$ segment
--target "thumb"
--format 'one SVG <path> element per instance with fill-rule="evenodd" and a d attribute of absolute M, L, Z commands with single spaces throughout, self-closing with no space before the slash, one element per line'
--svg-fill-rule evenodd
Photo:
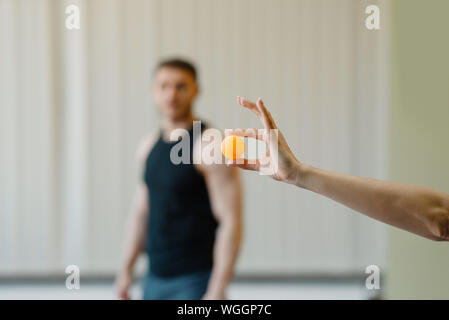
<path fill-rule="evenodd" d="M 226 164 L 228 167 L 235 167 L 240 168 L 245 170 L 258 171 L 259 171 L 260 166 L 260 162 L 258 159 L 254 160 L 243 159 L 231 160 L 227 159 Z"/>

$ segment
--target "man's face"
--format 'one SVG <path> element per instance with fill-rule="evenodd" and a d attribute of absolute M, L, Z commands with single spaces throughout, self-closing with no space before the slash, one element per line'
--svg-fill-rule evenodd
<path fill-rule="evenodd" d="M 198 92 L 197 84 L 191 73 L 181 69 L 169 67 L 163 67 L 158 70 L 155 76 L 155 83 L 153 89 L 155 100 L 161 111 L 164 117 L 167 117 L 173 120 L 178 120 L 187 116 L 191 111 L 192 104 Z"/>

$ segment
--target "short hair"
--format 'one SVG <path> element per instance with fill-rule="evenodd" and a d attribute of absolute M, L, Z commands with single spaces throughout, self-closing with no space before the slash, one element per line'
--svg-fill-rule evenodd
<path fill-rule="evenodd" d="M 186 71 L 190 73 L 193 77 L 196 82 L 197 78 L 197 73 L 196 68 L 193 63 L 190 62 L 184 59 L 178 58 L 171 58 L 169 59 L 165 59 L 159 62 L 156 67 L 154 71 L 154 75 L 155 74 L 161 69 L 165 67 L 174 68 Z"/>

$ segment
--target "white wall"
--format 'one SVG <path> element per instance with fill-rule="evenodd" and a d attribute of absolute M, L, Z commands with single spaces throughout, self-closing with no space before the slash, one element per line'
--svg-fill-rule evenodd
<path fill-rule="evenodd" d="M 235 96 L 240 95 L 255 99 L 262 95 L 296 154 L 304 161 L 324 168 L 378 178 L 385 177 L 385 133 L 388 98 L 388 1 L 314 0 L 147 0 L 122 1 L 112 0 L 44 1 L 0 0 L 0 91 L 1 146 L 0 273 L 62 272 L 67 264 L 78 264 L 85 273 L 112 272 L 117 265 L 124 223 L 136 181 L 135 148 L 141 135 L 158 127 L 158 116 L 150 94 L 150 72 L 159 58 L 174 54 L 189 57 L 199 64 L 202 91 L 195 107 L 201 118 L 220 128 L 250 127 L 259 126 L 256 118 L 235 104 Z M 363 274 L 366 264 L 383 264 L 384 234 L 382 226 L 330 201 L 250 173 L 244 173 L 245 193 L 245 240 L 238 266 L 239 273 L 291 274 L 352 273 Z M 69 31 L 64 28 L 64 10 L 67 3 L 81 5 L 82 26 L 80 31 Z M 381 31 L 369 31 L 364 28 L 365 6 L 380 3 L 383 16 Z"/>

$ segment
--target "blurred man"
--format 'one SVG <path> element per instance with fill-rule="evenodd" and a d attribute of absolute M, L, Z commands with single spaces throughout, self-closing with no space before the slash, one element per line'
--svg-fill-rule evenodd
<path fill-rule="evenodd" d="M 142 179 L 137 191 L 134 204 L 129 218 L 122 266 L 116 281 L 116 288 L 121 299 L 130 299 L 128 292 L 132 281 L 132 270 L 136 259 L 143 250 L 147 253 L 149 260 L 149 269 L 144 280 L 143 299 L 224 299 L 226 288 L 231 279 L 242 236 L 241 207 L 241 187 L 237 169 L 220 165 L 193 164 L 192 156 L 200 146 L 202 140 L 195 141 L 192 133 L 194 117 L 192 110 L 192 105 L 198 93 L 196 71 L 193 65 L 186 61 L 174 59 L 161 62 L 155 69 L 153 95 L 162 115 L 162 128 L 157 132 L 143 139 L 138 149 L 138 162 L 141 169 Z M 177 141 L 170 141 L 170 133 L 179 128 L 188 130 L 187 137 L 190 141 L 190 164 L 174 164 L 170 158 L 170 151 Z M 201 130 L 205 130 L 205 125 L 201 124 Z"/>

